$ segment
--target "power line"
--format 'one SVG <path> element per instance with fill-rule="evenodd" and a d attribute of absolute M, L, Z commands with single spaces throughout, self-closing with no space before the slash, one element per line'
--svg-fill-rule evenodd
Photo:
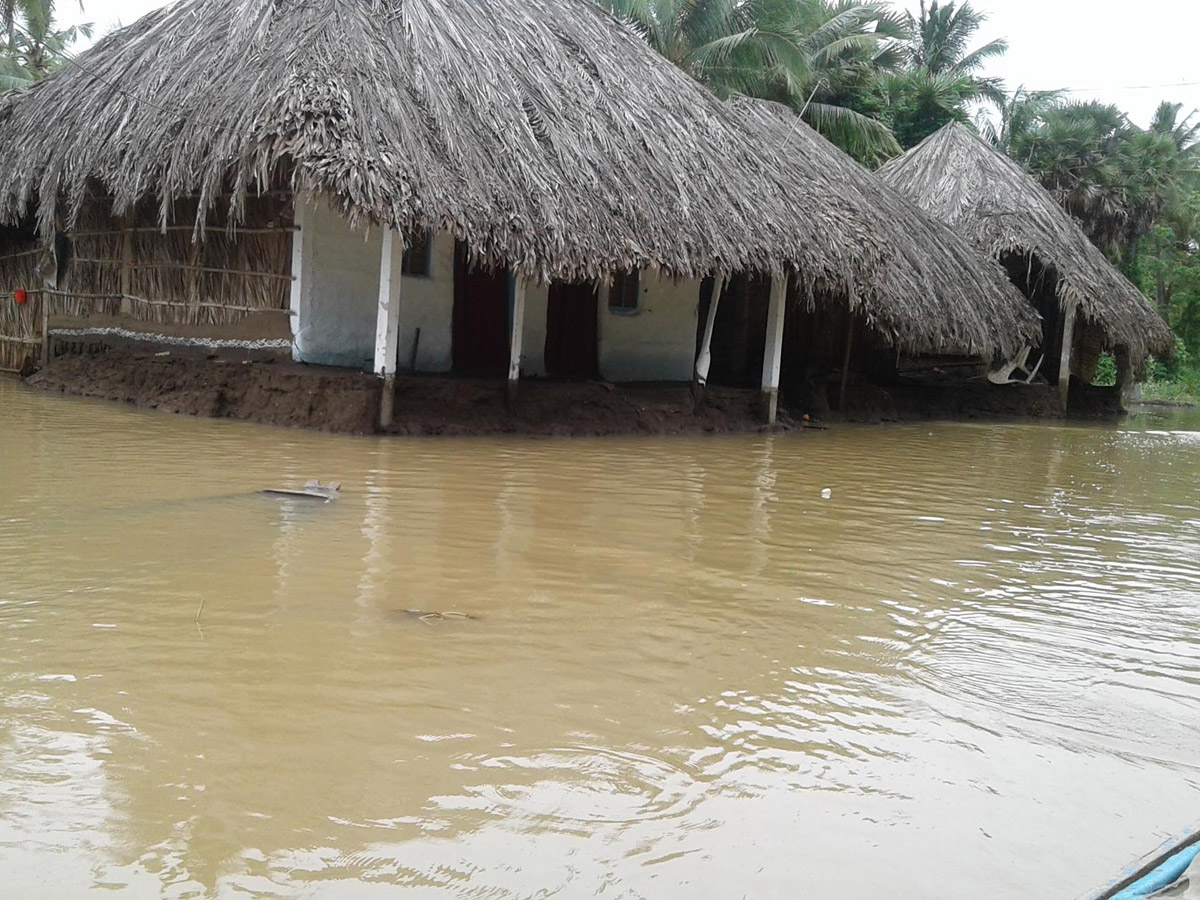
<path fill-rule="evenodd" d="M 1145 90 L 1200 86 L 1200 81 L 1183 81 L 1185 82 L 1133 85 L 1118 85 L 1099 87 L 1081 87 L 1077 88 L 1063 87 L 1052 89 L 1036 89 L 1021 87 L 1014 89 L 1001 89 L 1002 93 L 1013 95 L 1020 93 L 1072 93 L 1111 92 L 1129 90 Z"/>

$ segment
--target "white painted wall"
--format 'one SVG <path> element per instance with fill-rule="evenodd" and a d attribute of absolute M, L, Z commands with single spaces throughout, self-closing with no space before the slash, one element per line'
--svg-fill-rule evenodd
<path fill-rule="evenodd" d="M 547 373 L 545 365 L 545 344 L 547 332 L 547 318 L 549 285 L 528 283 L 526 287 L 525 310 L 525 323 L 523 331 L 521 370 L 525 377 L 545 377 Z"/>
<path fill-rule="evenodd" d="M 293 319 L 296 358 L 307 363 L 368 369 L 373 366 L 382 239 L 382 229 L 350 229 L 345 220 L 322 199 L 306 204 L 300 216 L 301 266 L 298 302 L 292 302 L 300 314 Z"/>
<path fill-rule="evenodd" d="M 308 363 L 371 369 L 374 356 L 383 229 L 353 229 L 328 203 L 321 199 L 300 209 L 299 251 L 292 260 L 301 273 L 293 294 L 296 358 Z M 643 270 L 639 307 L 633 315 L 609 312 L 605 288 L 601 288 L 598 306 L 599 364 L 601 377 L 610 381 L 689 381 L 693 371 L 700 282 L 695 280 L 677 282 Z M 416 330 L 421 329 L 415 368 L 418 372 L 439 373 L 452 370 L 454 238 L 441 232 L 432 239 L 430 276 L 403 276 L 400 297 L 399 359 L 401 372 L 409 367 Z M 544 359 L 548 285 L 528 284 L 520 366 L 523 376 L 546 376 Z"/>
<path fill-rule="evenodd" d="M 641 274 L 641 293 L 636 313 L 614 313 L 608 309 L 606 291 L 602 289 L 599 307 L 599 366 L 601 377 L 609 381 L 690 381 L 694 367 L 700 287 L 700 280 L 675 281 L 644 270 Z"/>
<path fill-rule="evenodd" d="M 416 362 L 416 372 L 450 372 L 452 365 L 452 331 L 454 288 L 454 238 L 447 233 L 436 233 L 432 240 L 430 274 L 426 277 L 407 275 L 403 277 L 401 292 L 400 359 L 401 371 L 407 370 L 410 362 L 416 330 L 421 329 Z"/>
<path fill-rule="evenodd" d="M 345 219 L 323 199 L 305 205 L 297 216 L 303 230 L 298 234 L 300 278 L 291 306 L 300 313 L 292 317 L 295 341 L 295 358 L 308 363 L 367 369 L 373 367 L 383 229 L 351 229 Z M 400 295 L 399 361 L 402 370 L 409 365 L 416 329 L 421 330 L 417 359 L 417 371 L 445 372 L 451 369 L 454 240 L 449 235 L 437 234 L 432 242 L 430 276 L 403 276 Z M 298 260 L 293 254 L 293 271 Z"/>

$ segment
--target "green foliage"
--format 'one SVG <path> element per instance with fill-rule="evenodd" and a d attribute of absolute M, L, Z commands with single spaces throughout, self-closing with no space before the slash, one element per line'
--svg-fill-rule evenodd
<path fill-rule="evenodd" d="M 1162 376 L 1173 379 L 1194 368 L 1191 360 L 1200 360 L 1200 176 L 1193 171 L 1182 178 L 1167 197 L 1164 209 L 1158 221 L 1141 242 L 1133 270 L 1140 287 L 1177 335 L 1179 345 L 1175 358 Z M 1196 147 L 1193 143 L 1183 147 L 1185 151 Z"/>
<path fill-rule="evenodd" d="M 1139 240 L 1148 233 L 1166 206 L 1169 197 L 1189 163 L 1178 151 L 1171 136 L 1154 131 L 1137 129 L 1117 107 L 1097 102 L 1067 104 L 1040 112 L 1038 124 L 1013 137 L 1009 152 L 1051 191 L 1068 212 L 1080 221 L 1092 241 L 1116 260 L 1129 259 L 1135 254 Z"/>
<path fill-rule="evenodd" d="M 1101 354 L 1097 365 L 1096 374 L 1092 382 L 1094 385 L 1106 387 L 1114 386 L 1117 382 L 1117 370 L 1115 358 L 1112 354 L 1106 352 Z"/>
<path fill-rule="evenodd" d="M 69 48 L 78 38 L 92 36 L 92 26 L 88 24 L 59 29 L 55 20 L 53 0 L 0 0 L 0 26 L 3 30 L 4 40 L 0 48 L 0 92 L 23 87 L 49 74 L 67 62 Z"/>
<path fill-rule="evenodd" d="M 1195 403 L 1200 401 L 1200 361 L 1191 356 L 1184 348 L 1178 347 L 1175 357 L 1167 361 L 1150 358 L 1147 363 L 1143 388 L 1143 400 Z"/>
<path fill-rule="evenodd" d="M 952 121 L 968 123 L 968 105 L 974 99 L 975 91 L 968 77 L 951 73 L 933 74 L 919 69 L 881 76 L 877 84 L 882 115 L 902 147 L 911 148 Z"/>
<path fill-rule="evenodd" d="M 1044 123 L 1045 117 L 1064 103 L 1064 94 L 1060 91 L 1029 91 L 1022 85 L 999 108 L 1000 119 L 998 123 L 982 109 L 977 117 L 976 124 L 982 136 L 1003 152 L 1011 155 L 1014 143 L 1025 140 Z"/>
<path fill-rule="evenodd" d="M 1143 374 L 1143 400 L 1196 403 L 1200 400 L 1200 358 L 1188 349 L 1182 340 L 1177 337 L 1176 349 L 1171 358 L 1163 360 L 1151 357 L 1145 363 Z"/>

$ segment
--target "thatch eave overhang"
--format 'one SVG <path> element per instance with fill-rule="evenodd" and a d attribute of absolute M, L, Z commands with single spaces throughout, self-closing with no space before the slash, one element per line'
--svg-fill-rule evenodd
<path fill-rule="evenodd" d="M 982 254 L 900 194 L 880 183 L 870 172 L 819 135 L 789 109 L 777 103 L 738 97 L 729 102 L 764 147 L 772 148 L 778 176 L 785 190 L 800 180 L 802 171 L 818 171 L 839 189 L 838 201 L 855 210 L 856 217 L 869 221 L 891 251 L 866 291 L 848 298 L 849 306 L 895 345 L 912 351 L 1012 356 L 1025 343 L 1040 336 L 1040 319 L 993 259 Z"/>

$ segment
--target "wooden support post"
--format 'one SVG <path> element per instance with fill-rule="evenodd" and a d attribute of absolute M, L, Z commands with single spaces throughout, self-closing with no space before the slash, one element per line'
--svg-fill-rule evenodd
<path fill-rule="evenodd" d="M 404 249 L 403 239 L 397 230 L 389 229 L 383 237 L 381 258 L 374 365 L 374 372 L 383 378 L 383 384 L 378 423 L 381 428 L 387 428 L 392 422 L 395 387 L 395 374 L 398 366 L 401 289 L 402 276 L 401 271 Z"/>
<path fill-rule="evenodd" d="M 1071 359 L 1074 340 L 1074 330 L 1077 313 L 1077 304 L 1069 303 L 1064 311 L 1062 335 L 1062 347 L 1058 379 L 1058 390 L 1064 415 L 1067 413 L 1071 372 Z"/>
<path fill-rule="evenodd" d="M 187 302 L 189 306 L 196 307 L 200 301 L 200 284 L 204 274 L 200 265 L 204 246 L 200 240 L 194 240 L 189 253 L 189 261 L 186 275 L 188 290 Z"/>
<path fill-rule="evenodd" d="M 844 412 L 849 371 L 854 333 L 855 319 L 853 310 L 848 310 L 848 322 L 838 403 L 838 412 Z"/>
<path fill-rule="evenodd" d="M 306 243 L 311 240 L 306 234 L 304 223 L 306 206 L 302 198 L 296 197 L 294 201 L 294 221 L 296 229 L 292 234 L 291 277 L 289 308 L 289 322 L 292 334 L 292 356 L 294 361 L 301 362 L 303 355 L 300 345 L 300 336 L 305 324 L 303 299 L 304 281 L 304 263 L 312 248 Z"/>
<path fill-rule="evenodd" d="M 58 288 L 58 266 L 57 251 L 55 242 L 51 241 L 48 247 L 47 256 L 43 258 L 43 290 L 41 294 L 42 312 L 42 371 L 49 371 L 52 363 L 53 348 L 50 331 L 50 309 Z"/>
<path fill-rule="evenodd" d="M 120 291 L 122 296 L 120 307 L 120 314 L 124 317 L 131 316 L 133 311 L 132 294 L 133 256 L 133 245 L 132 214 L 124 217 L 122 221 L 121 244 Z"/>
<path fill-rule="evenodd" d="M 44 291 L 41 296 L 42 310 L 42 320 L 41 367 L 43 372 L 50 371 L 51 347 L 49 324 L 49 311 L 52 295 Z"/>
<path fill-rule="evenodd" d="M 771 278 L 762 379 L 762 410 L 767 425 L 774 425 L 777 417 L 778 393 L 781 364 L 787 288 L 787 276 L 781 271 L 775 271 Z"/>
<path fill-rule="evenodd" d="M 714 280 L 711 298 L 700 348 L 695 364 L 692 389 L 694 412 L 699 412 L 703 405 L 706 386 L 711 364 L 711 344 L 719 305 L 726 279 L 724 275 L 716 275 Z"/>
<path fill-rule="evenodd" d="M 413 342 L 410 354 L 409 365 L 408 369 L 411 374 L 417 372 L 417 364 L 421 332 L 419 327 L 414 330 L 414 335 Z"/>
<path fill-rule="evenodd" d="M 506 395 L 506 402 L 511 407 L 516 399 L 520 375 L 525 305 L 526 283 L 524 278 L 510 275 L 510 333 L 509 338 L 510 354 Z"/>
<path fill-rule="evenodd" d="M 1129 347 L 1119 345 L 1114 352 L 1117 374 L 1116 384 L 1118 389 L 1121 407 L 1127 409 L 1135 400 L 1136 376 Z"/>

